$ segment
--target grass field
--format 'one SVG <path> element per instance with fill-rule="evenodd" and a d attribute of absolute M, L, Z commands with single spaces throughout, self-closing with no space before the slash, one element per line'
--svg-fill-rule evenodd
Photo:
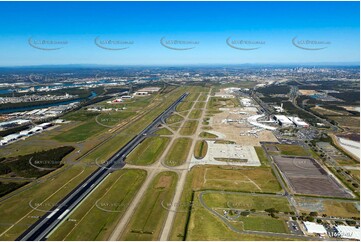
<path fill-rule="evenodd" d="M 183 120 L 183 117 L 179 116 L 181 115 L 174 114 L 172 115 L 166 119 L 166 123 L 169 124 L 177 123 Z"/>
<path fill-rule="evenodd" d="M 95 118 L 88 119 L 88 120 L 78 126 L 60 134 L 54 137 L 54 139 L 63 142 L 77 142 L 85 140 L 90 137 L 103 131 L 108 129 L 113 126 L 125 119 L 130 117 L 136 113 L 134 112 L 112 112 L 106 114 L 104 113 L 100 114 Z M 82 113 L 80 117 L 84 117 Z"/>
<path fill-rule="evenodd" d="M 192 135 L 194 134 L 196 130 L 198 125 L 198 121 L 196 120 L 186 120 L 188 121 L 184 122 L 183 126 L 181 127 L 180 134 L 183 135 Z"/>
<path fill-rule="evenodd" d="M 204 174 L 203 187 L 211 189 L 221 189 L 237 191 L 256 192 L 273 192 L 275 193 L 281 191 L 281 188 L 277 180 L 272 173 L 271 169 L 267 167 L 251 168 L 242 167 L 238 167 L 233 169 L 211 167 L 204 170 Z M 203 173 L 202 171 L 199 172 Z"/>
<path fill-rule="evenodd" d="M 204 94 L 201 94 L 198 100 L 199 102 L 203 102 L 207 100 L 207 94 L 203 93 Z"/>
<path fill-rule="evenodd" d="M 85 140 L 90 137 L 107 129 L 105 126 L 102 126 L 95 122 L 95 120 L 93 119 L 78 126 L 66 132 L 60 134 L 54 137 L 55 140 L 62 142 L 76 142 Z"/>
<path fill-rule="evenodd" d="M 311 108 L 312 111 L 324 116 L 331 115 L 342 115 L 347 116 L 345 115 L 349 115 L 351 114 L 346 111 L 340 110 L 335 110 L 327 109 L 323 107 L 317 106 Z"/>
<path fill-rule="evenodd" d="M 197 141 L 195 147 L 194 154 L 195 158 L 200 159 L 204 158 L 206 156 L 208 147 L 207 142 L 203 140 L 204 141 Z"/>
<path fill-rule="evenodd" d="M 73 112 L 71 112 L 63 116 L 63 119 L 73 121 L 88 121 L 90 119 L 94 119 L 100 113 L 94 112 L 89 112 L 83 109 L 81 109 L 81 110 Z"/>
<path fill-rule="evenodd" d="M 273 174 L 270 168 L 266 167 L 251 168 L 249 167 L 235 167 L 231 168 L 224 166 L 226 167 L 208 166 L 210 167 L 202 166 L 202 167 L 194 167 L 191 171 L 197 174 L 197 184 L 196 188 L 201 189 L 208 189 L 227 190 L 234 191 L 257 192 L 267 192 L 276 193 L 281 191 L 281 188 L 277 180 Z"/>
<path fill-rule="evenodd" d="M 279 197 L 261 196 L 247 195 L 243 193 L 229 193 L 213 192 L 209 192 L 211 193 L 206 193 L 202 195 L 204 201 L 208 207 L 215 208 L 224 208 L 245 209 L 249 210 L 254 209 L 261 212 L 266 209 L 273 208 L 279 211 L 284 212 L 290 212 L 291 210 L 288 201 L 285 197 Z"/>
<path fill-rule="evenodd" d="M 204 138 L 210 138 L 211 139 L 218 138 L 218 136 L 214 134 L 212 134 L 208 132 L 201 132 L 199 135 L 199 137 Z"/>
<path fill-rule="evenodd" d="M 325 201 L 324 200 L 323 205 L 324 203 L 325 213 L 331 216 L 348 217 L 358 217 L 360 216 L 359 212 L 356 207 L 354 202 L 349 202 L 329 201 Z"/>
<path fill-rule="evenodd" d="M 239 103 L 237 99 L 233 98 L 227 98 L 215 97 L 211 97 L 208 103 L 208 104 L 207 108 L 213 110 L 217 110 L 220 108 L 229 108 L 238 107 L 239 105 Z"/>
<path fill-rule="evenodd" d="M 174 194 L 177 181 L 177 174 L 173 172 L 161 172 L 155 177 L 134 214 L 126 228 L 120 240 L 130 240 L 134 241 L 147 240 L 149 241 L 154 240 L 159 240 L 159 237 L 168 212 L 168 210 L 163 207 L 162 204 L 167 204 L 171 202 Z"/>
<path fill-rule="evenodd" d="M 263 167 L 264 166 L 269 166 L 269 162 L 265 152 L 262 147 L 258 147 L 256 146 L 254 147 L 260 161 Z"/>
<path fill-rule="evenodd" d="M 248 217 L 241 216 L 239 220 L 240 222 L 241 220 L 244 230 L 258 231 L 262 231 L 278 233 L 289 233 L 286 222 L 285 221 L 281 219 L 277 219 L 266 216 L 254 216 L 252 215 Z"/>
<path fill-rule="evenodd" d="M 187 102 L 191 102 L 196 101 L 198 97 L 200 94 L 198 90 L 194 89 L 195 90 L 191 90 L 190 94 L 186 97 L 185 101 Z"/>
<path fill-rule="evenodd" d="M 347 128 L 351 130 L 359 131 L 360 127 L 360 117 L 354 117 L 356 116 L 350 117 L 345 118 L 344 116 L 329 116 L 327 117 L 337 122 L 340 127 Z"/>
<path fill-rule="evenodd" d="M 192 108 L 193 102 L 183 102 L 176 107 L 176 111 L 179 112 L 186 111 Z"/>
<path fill-rule="evenodd" d="M 176 124 L 171 124 L 167 126 L 172 130 L 175 131 L 179 130 L 180 126 L 181 128 L 182 123 L 174 123 Z"/>
<path fill-rule="evenodd" d="M 169 138 L 165 137 L 151 137 L 146 139 L 140 144 L 127 156 L 125 161 L 130 164 L 137 165 L 149 165 L 154 163 L 161 155 L 169 142 Z"/>
<path fill-rule="evenodd" d="M 177 138 L 172 145 L 164 161 L 165 164 L 171 166 L 178 166 L 182 164 L 186 161 L 192 142 L 192 140 L 188 138 Z"/>
<path fill-rule="evenodd" d="M 180 202 L 182 204 L 191 204 L 193 201 L 197 203 L 197 200 L 193 200 L 194 191 L 207 190 L 227 190 L 234 191 L 259 192 L 258 186 L 265 192 L 278 192 L 282 190 L 276 179 L 273 175 L 270 168 L 263 167 L 255 168 L 248 168 L 230 169 L 229 167 L 209 166 L 196 166 L 191 169 L 187 176 Z M 202 229 L 215 229 L 203 237 L 197 237 L 197 233 L 193 230 L 192 236 L 188 237 L 186 232 L 187 230 L 187 222 L 189 215 L 195 211 L 198 213 L 198 206 L 193 206 L 190 211 L 177 213 L 171 231 L 170 240 L 184 240 L 187 235 L 187 239 L 202 239 L 200 240 L 212 239 L 219 240 L 226 239 L 230 240 L 245 239 L 253 240 L 253 237 L 245 237 L 235 233 L 234 234 L 229 230 L 220 222 L 217 219 L 207 212 L 205 214 L 201 213 L 200 216 L 204 216 L 207 218 L 197 220 L 197 226 L 206 220 L 212 219 L 213 222 Z M 254 239 L 261 240 L 261 236 Z M 248 179 L 252 179 L 253 183 Z M 188 226 L 192 226 L 190 222 Z M 214 224 L 217 228 L 213 228 Z"/>
<path fill-rule="evenodd" d="M 309 156 L 310 154 L 309 152 L 302 147 L 297 145 L 277 144 L 279 145 L 276 145 L 279 150 L 280 151 L 282 155 L 299 156 Z"/>
<path fill-rule="evenodd" d="M 197 102 L 194 106 L 195 109 L 201 109 L 205 107 L 206 102 Z"/>
<path fill-rule="evenodd" d="M 212 214 L 204 208 L 202 208 L 197 198 L 194 203 L 194 205 L 197 209 L 193 210 L 190 216 L 190 220 L 186 229 L 186 236 L 185 240 L 203 240 L 207 241 L 212 240 L 227 240 L 231 241 L 240 240 L 249 240 L 253 241 L 262 240 L 264 241 L 269 240 L 285 240 L 284 238 L 272 237 L 257 235 L 241 234 L 230 230 L 228 226 L 219 218 Z M 280 231 L 285 229 L 279 225 L 279 221 L 275 219 L 270 225 L 273 230 Z M 256 227 L 257 219 L 252 220 L 247 218 L 247 228 L 252 228 Z M 258 226 L 259 229 L 264 228 L 267 226 L 266 224 Z M 176 239 L 180 240 L 184 238 L 180 234 Z M 270 222 L 269 220 L 266 222 Z"/>
<path fill-rule="evenodd" d="M 356 207 L 356 203 L 357 203 L 359 207 L 359 202 L 353 201 L 348 201 L 326 200 L 321 201 L 312 198 L 308 198 L 296 197 L 296 201 L 301 204 L 305 203 L 306 204 L 310 203 L 311 208 L 313 204 L 320 204 L 321 202 L 323 209 L 318 211 L 317 211 L 320 215 L 325 214 L 328 216 L 342 217 L 347 218 L 355 217 L 359 217 L 359 212 Z M 303 212 L 309 213 L 313 209 L 307 209 L 303 207 L 300 207 L 300 211 Z"/>
<path fill-rule="evenodd" d="M 157 132 L 156 130 L 156 134 L 161 135 L 172 135 L 172 132 L 165 128 L 163 128 L 159 129 Z"/>
<path fill-rule="evenodd" d="M 194 109 L 190 112 L 189 117 L 191 119 L 199 119 L 201 117 L 202 111 L 203 110 L 198 109 Z"/>
<path fill-rule="evenodd" d="M 84 240 L 88 241 L 95 240 L 107 240 L 116 225 L 118 220 L 122 217 L 142 183 L 144 182 L 146 176 L 146 172 L 142 170 L 122 170 L 111 173 L 90 196 L 85 199 L 81 204 L 57 230 L 50 236 L 49 240 Z"/>
<path fill-rule="evenodd" d="M 28 226 L 36 222 L 38 217 L 44 215 L 46 211 L 50 210 L 53 206 L 73 189 L 91 173 L 97 167 L 91 166 L 84 168 L 80 166 L 74 166 L 64 172 L 67 167 L 63 167 L 57 171 L 45 176 L 41 179 L 50 178 L 49 180 L 42 183 L 36 183 L 38 184 L 31 183 L 20 189 L 29 188 L 0 203 L 0 240 L 14 240 L 29 227 Z M 35 210 L 30 207 L 30 205 L 37 206 L 39 210 Z M 19 191 L 16 191 L 11 194 L 17 193 Z M 12 228 L 12 224 L 15 224 Z"/>

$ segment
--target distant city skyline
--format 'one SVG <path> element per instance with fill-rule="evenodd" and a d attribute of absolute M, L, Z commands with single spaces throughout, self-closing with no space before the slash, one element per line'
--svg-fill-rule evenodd
<path fill-rule="evenodd" d="M 76 64 L 123 65 L 212 65 L 255 64 L 345 64 L 359 64 L 360 56 L 360 23 L 359 2 L 353 2 L 50 2 L 0 2 L 0 20 L 2 24 L 0 31 L 0 66 L 23 66 Z"/>

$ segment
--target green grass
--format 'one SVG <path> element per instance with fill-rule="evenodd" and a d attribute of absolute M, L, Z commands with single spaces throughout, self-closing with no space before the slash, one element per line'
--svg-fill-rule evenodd
<path fill-rule="evenodd" d="M 291 210 L 287 199 L 283 197 L 258 196 L 247 195 L 240 193 L 221 193 L 214 192 L 210 193 L 203 194 L 204 201 L 208 207 L 217 208 L 226 208 L 245 209 L 249 210 L 251 209 L 255 209 L 258 211 L 264 211 L 265 209 L 274 208 L 279 211 L 284 212 L 290 212 Z"/>
<path fill-rule="evenodd" d="M 202 125 L 209 125 L 209 122 L 210 118 L 204 118 L 202 122 Z"/>
<path fill-rule="evenodd" d="M 146 172 L 142 170 L 125 170 L 112 172 L 97 189 L 88 197 L 81 204 L 70 216 L 67 220 L 63 222 L 59 228 L 50 236 L 49 240 L 83 240 L 87 241 L 102 240 L 107 240 L 116 225 L 118 220 L 123 216 L 130 203 L 144 181 L 146 176 Z"/>
<path fill-rule="evenodd" d="M 236 144 L 236 142 L 228 140 L 217 140 L 216 139 L 215 144 Z"/>
<path fill-rule="evenodd" d="M 193 109 L 190 113 L 188 117 L 191 119 L 199 119 L 201 117 L 202 111 L 203 110 L 197 109 Z"/>
<path fill-rule="evenodd" d="M 183 120 L 183 117 L 179 116 L 181 115 L 174 114 L 172 115 L 166 119 L 166 123 L 169 124 L 177 123 Z"/>
<path fill-rule="evenodd" d="M 161 155 L 166 147 L 169 141 L 169 138 L 165 137 L 151 137 L 146 139 L 140 144 L 127 156 L 126 161 L 127 163 L 135 165 L 148 165 L 152 164 L 157 161 L 157 160 Z"/>
<path fill-rule="evenodd" d="M 208 240 L 231 240 L 247 239 L 243 236 L 232 232 L 212 215 L 198 206 L 198 197 L 194 194 L 194 200 L 192 195 L 194 191 L 208 190 L 223 190 L 253 192 L 260 192 L 254 184 L 241 182 L 251 179 L 265 192 L 280 192 L 281 188 L 276 179 L 273 175 L 270 168 L 250 168 L 230 169 L 229 167 L 207 166 L 196 166 L 191 169 L 187 176 L 180 200 L 180 204 L 196 204 L 187 212 L 180 212 L 176 214 L 170 236 L 170 240 L 185 240 L 187 235 L 187 240 L 195 239 Z M 256 204 L 259 209 L 267 207 L 269 197 L 264 197 L 255 201 L 251 200 L 253 196 L 246 196 L 243 194 L 234 198 L 236 202 L 240 201 L 244 209 L 251 209 Z M 281 198 L 281 202 L 271 201 L 279 208 L 288 207 L 287 199 Z M 227 205 L 227 201 L 222 197 L 223 201 L 216 199 L 221 208 L 221 206 Z M 194 218 L 187 222 L 190 215 Z M 197 234 L 198 232 L 202 234 L 199 237 Z M 264 236 L 262 240 L 268 240 Z M 242 200 L 243 197 L 247 197 L 247 199 Z M 194 228 L 200 226 L 199 230 Z M 251 236 L 246 238 L 252 240 Z"/>
<path fill-rule="evenodd" d="M 194 106 L 194 108 L 199 109 L 201 109 L 205 107 L 206 102 L 197 102 Z"/>
<path fill-rule="evenodd" d="M 262 147 L 258 147 L 256 146 L 254 147 L 260 161 L 263 167 L 264 166 L 269 166 L 269 161 L 267 157 L 265 152 Z"/>
<path fill-rule="evenodd" d="M 81 110 L 73 112 L 71 112 L 63 116 L 62 118 L 66 120 L 75 121 L 88 121 L 90 119 L 94 119 L 98 114 L 99 116 L 99 112 L 90 112 L 83 109 L 81 109 Z"/>
<path fill-rule="evenodd" d="M 176 108 L 176 111 L 179 112 L 185 111 L 191 109 L 193 104 L 193 102 L 184 102 L 180 103 Z"/>
<path fill-rule="evenodd" d="M 273 240 L 285 240 L 285 238 L 258 235 L 244 234 L 237 233 L 231 230 L 221 219 L 202 207 L 197 197 L 197 193 L 195 193 L 194 207 L 195 208 L 190 215 L 190 219 L 186 228 L 186 238 L 183 240 L 192 241 L 202 240 L 205 241 L 225 241 L 223 240 L 234 241 L 246 240 L 255 241 L 260 240 L 264 241 Z M 175 237 L 176 240 L 182 240 L 183 238 L 181 233 L 179 233 L 178 237 Z M 272 225 L 273 227 L 276 226 L 278 225 Z"/>
<path fill-rule="evenodd" d="M 278 233 L 289 233 L 287 226 L 284 220 L 277 219 L 266 216 L 254 216 L 252 215 L 248 217 L 241 216 L 239 220 L 243 222 L 243 226 L 244 230 L 261 231 L 271 232 Z"/>
<path fill-rule="evenodd" d="M 206 156 L 208 147 L 207 142 L 203 140 L 204 141 L 197 141 L 195 147 L 194 154 L 195 158 L 200 159 L 204 158 Z"/>
<path fill-rule="evenodd" d="M 147 240 L 147 241 L 158 240 L 164 224 L 168 211 L 161 204 L 165 205 L 171 202 L 174 195 L 177 179 L 177 173 L 167 171 L 159 173 L 153 180 L 129 223 L 126 228 L 120 240 L 130 240 L 134 241 Z"/>
<path fill-rule="evenodd" d="M 324 200 L 321 202 L 323 206 L 323 208 L 324 208 L 322 212 L 320 211 L 318 212 L 320 215 L 325 214 L 328 216 L 342 217 L 345 218 L 359 217 L 360 215 L 359 210 L 358 212 L 357 206 L 359 206 L 359 202 L 357 201 L 352 201 L 328 200 Z M 296 201 L 299 203 L 309 204 L 311 205 L 317 203 L 321 203 L 320 202 L 317 198 L 303 197 L 296 197 Z M 301 207 L 299 212 L 304 212 L 309 213 L 313 211 L 308 208 L 302 207 Z"/>
<path fill-rule="evenodd" d="M 299 156 L 308 156 L 310 155 L 309 152 L 302 147 L 297 145 L 292 145 L 280 144 L 275 146 L 279 149 L 282 155 Z"/>
<path fill-rule="evenodd" d="M 66 167 L 64 167 L 54 173 L 49 174 L 42 178 L 48 177 L 52 177 L 51 179 L 42 183 L 31 183 L 22 188 L 19 189 L 24 191 L 19 194 L 17 190 L 11 194 L 17 193 L 16 195 L 0 203 L 0 233 L 2 233 L 6 230 L 9 229 L 5 234 L 0 237 L 0 240 L 6 240 L 10 241 L 15 239 L 28 228 L 25 224 L 32 224 L 36 222 L 36 216 L 43 216 L 45 212 L 34 210 L 29 206 L 29 202 L 33 205 L 40 205 L 43 201 L 43 204 L 38 208 L 46 211 L 51 209 L 56 204 L 66 195 L 95 170 L 96 166 L 86 167 L 83 172 L 83 167 L 78 166 L 74 166 L 65 171 Z M 18 223 L 10 229 L 12 223 Z M 58 174 L 57 177 L 53 175 Z M 26 188 L 27 190 L 22 190 Z"/>
<path fill-rule="evenodd" d="M 104 113 L 100 114 L 95 118 L 88 119 L 85 123 L 81 124 L 80 125 L 62 133 L 54 137 L 54 139 L 63 142 L 77 142 L 85 140 L 101 132 L 110 128 L 123 120 L 132 116 L 136 113 L 134 112 L 113 112 L 109 113 Z"/>
<path fill-rule="evenodd" d="M 211 97 L 209 100 L 207 108 L 211 110 L 217 110 L 220 108 L 227 108 L 238 107 L 239 105 L 239 101 L 235 98 L 227 98 L 215 97 Z"/>
<path fill-rule="evenodd" d="M 194 134 L 196 130 L 198 125 L 198 121 L 196 120 L 186 120 L 188 121 L 184 122 L 183 126 L 181 127 L 180 134 L 183 135 L 192 135 Z"/>
<path fill-rule="evenodd" d="M 213 139 L 214 138 L 218 138 L 218 136 L 214 134 L 212 134 L 208 132 L 201 132 L 199 135 L 199 137 L 204 138 L 208 138 Z"/>
<path fill-rule="evenodd" d="M 196 101 L 198 97 L 198 96 L 201 94 L 196 91 L 198 90 L 192 90 L 188 96 L 186 97 L 185 101 L 188 102 Z"/>
<path fill-rule="evenodd" d="M 159 129 L 157 132 L 156 130 L 156 134 L 161 135 L 172 135 L 173 133 L 166 128 L 163 128 Z"/>
<path fill-rule="evenodd" d="M 207 100 L 207 94 L 201 94 L 201 95 L 198 100 L 199 102 L 203 102 Z"/>
<path fill-rule="evenodd" d="M 176 123 L 174 124 L 168 125 L 168 126 L 171 130 L 175 131 L 179 130 L 180 126 L 181 128 L 182 123 Z"/>
<path fill-rule="evenodd" d="M 70 130 L 60 134 L 54 137 L 55 140 L 62 142 L 77 142 L 85 140 L 90 137 L 107 129 L 105 126 L 102 126 L 95 122 L 95 120 L 90 120 L 92 121 L 87 122 L 76 127 Z"/>
<path fill-rule="evenodd" d="M 177 138 L 172 145 L 167 155 L 166 155 L 164 163 L 167 165 L 172 166 L 178 166 L 182 164 L 186 161 L 192 142 L 192 140 L 188 138 Z"/>

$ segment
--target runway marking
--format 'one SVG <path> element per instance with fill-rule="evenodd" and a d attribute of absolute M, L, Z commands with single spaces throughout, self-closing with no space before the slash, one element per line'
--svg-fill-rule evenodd
<path fill-rule="evenodd" d="M 55 209 L 51 214 L 47 216 L 48 219 L 52 217 L 58 210 L 59 212 L 59 209 Z"/>
<path fill-rule="evenodd" d="M 77 177 L 81 175 L 84 171 L 85 170 L 84 168 L 81 172 L 70 180 L 61 187 L 47 198 L 40 204 L 35 208 L 37 208 L 43 203 L 45 202 L 53 196 L 64 187 L 73 180 Z M 17 221 L 11 226 L 2 233 L 1 232 L 0 237 L 1 237 L 5 234 L 17 224 L 25 218 L 35 210 L 36 209 L 33 209 L 31 210 L 25 215 Z"/>
<path fill-rule="evenodd" d="M 95 202 L 92 206 L 81 218 L 73 227 L 63 239 L 63 241 L 66 240 L 66 239 L 74 230 L 83 220 L 92 210 L 96 205 L 96 203 Z M 117 178 L 117 179 L 106 191 L 98 200 L 102 199 L 112 188 L 118 181 L 120 178 L 124 176 L 124 173 Z M 77 207 L 73 209 L 73 212 L 75 212 L 76 208 L 82 203 L 80 203 Z M 105 179 L 99 184 L 98 183 L 99 187 Z M 87 195 L 87 197 L 91 195 L 91 193 Z M 87 199 L 85 198 L 82 200 L 84 201 Z M 106 178 L 110 175 L 108 174 Z M 95 191 L 95 189 L 92 190 Z M 54 230 L 55 232 L 55 229 Z"/>
<path fill-rule="evenodd" d="M 60 220 L 71 210 L 68 209 L 64 211 L 57 219 Z"/>

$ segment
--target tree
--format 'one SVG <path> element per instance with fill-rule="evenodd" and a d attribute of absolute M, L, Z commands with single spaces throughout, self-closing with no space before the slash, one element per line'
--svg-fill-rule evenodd
<path fill-rule="evenodd" d="M 313 216 L 318 216 L 318 213 L 316 212 L 310 212 L 310 214 L 308 215 Z"/>
<path fill-rule="evenodd" d="M 278 213 L 279 211 L 273 208 L 268 208 L 270 209 L 265 209 L 266 212 L 271 213 Z"/>
<path fill-rule="evenodd" d="M 242 211 L 241 214 L 243 216 L 247 216 L 251 213 L 248 211 Z"/>
<path fill-rule="evenodd" d="M 307 216 L 306 219 L 307 221 L 312 222 L 315 220 L 314 217 L 310 216 Z"/>

